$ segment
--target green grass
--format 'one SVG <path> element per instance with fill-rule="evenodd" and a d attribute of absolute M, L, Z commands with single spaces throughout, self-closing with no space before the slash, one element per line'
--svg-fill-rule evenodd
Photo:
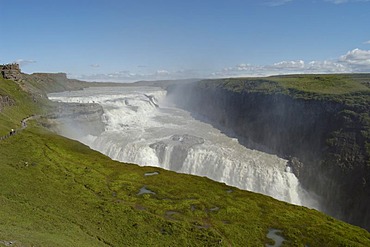
<path fill-rule="evenodd" d="M 300 76 L 295 75 L 291 76 L 270 77 L 270 79 L 281 84 L 283 87 L 300 91 L 312 93 L 327 94 L 345 94 L 357 92 L 370 92 L 369 88 L 348 76 L 344 75 L 302 75 Z"/>
<path fill-rule="evenodd" d="M 35 124 L 19 134 L 0 143 L 0 179 L 1 183 L 0 240 L 16 240 L 25 245 L 48 246 L 104 246 L 104 243 L 115 246 L 261 246 L 267 241 L 266 235 L 269 228 L 281 229 L 287 241 L 287 246 L 299 246 L 307 243 L 311 246 L 322 246 L 323 241 L 328 246 L 365 246 L 370 244 L 370 235 L 367 231 L 336 220 L 314 210 L 287 204 L 262 195 L 236 189 L 204 178 L 181 174 L 150 167 L 143 167 L 115 162 L 79 143 L 56 135 L 42 129 Z M 156 194 L 136 195 L 144 185 Z M 160 175 L 144 176 L 146 172 L 158 171 Z M 231 188 L 234 192 L 228 193 Z"/>
<path fill-rule="evenodd" d="M 117 162 L 79 143 L 54 134 L 43 128 L 36 122 L 30 122 L 27 129 L 10 138 L 0 142 L 0 247 L 2 241 L 16 241 L 16 246 L 262 246 L 273 241 L 265 238 L 269 228 L 279 228 L 286 240 L 283 246 L 370 246 L 370 232 L 334 219 L 317 211 L 284 203 L 263 195 L 240 190 L 205 178 L 182 174 L 151 167 L 141 167 Z M 3 128 L 10 128 L 7 123 L 13 124 L 38 109 L 21 103 L 30 101 L 27 94 L 21 93 L 15 83 L 7 81 L 11 86 L 5 90 L 16 101 L 17 106 L 8 108 L 0 116 Z M 138 195 L 139 190 L 144 186 L 157 194 Z M 145 172 L 158 171 L 159 175 L 145 176 Z"/>
<path fill-rule="evenodd" d="M 8 95 L 11 99 L 15 100 L 15 105 L 10 107 L 5 107 L 0 113 L 0 136 L 7 134 L 12 129 L 20 128 L 21 126 L 20 122 L 23 118 L 32 114 L 39 113 L 41 112 L 37 103 L 33 101 L 32 97 L 21 89 L 17 84 L 12 81 L 0 78 L 0 95 Z"/>
<path fill-rule="evenodd" d="M 201 81 L 201 85 L 204 87 L 214 88 L 221 87 L 236 92 L 251 92 L 274 93 L 279 93 L 288 94 L 294 96 L 302 96 L 309 97 L 321 95 L 332 97 L 336 95 L 359 93 L 370 93 L 370 88 L 362 82 L 365 81 L 370 81 L 370 75 L 368 74 L 354 76 L 345 74 L 343 75 L 296 75 L 274 76 L 263 78 L 234 78 L 210 80 Z"/>

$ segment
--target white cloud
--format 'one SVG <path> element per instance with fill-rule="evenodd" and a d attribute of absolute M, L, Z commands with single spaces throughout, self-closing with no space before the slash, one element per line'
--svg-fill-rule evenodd
<path fill-rule="evenodd" d="M 20 66 L 24 66 L 35 63 L 37 62 L 33 60 L 22 59 L 18 59 L 15 61 L 13 62 L 16 63 L 20 65 Z"/>
<path fill-rule="evenodd" d="M 164 80 L 181 79 L 196 78 L 202 78 L 206 76 L 204 74 L 200 74 L 197 70 L 180 70 L 171 72 L 165 69 L 161 69 L 150 73 L 139 73 L 125 70 L 117 72 L 102 74 L 80 75 L 81 76 L 71 75 L 69 76 L 72 78 L 88 81 L 94 81 L 115 82 L 132 82 L 144 80 Z"/>
<path fill-rule="evenodd" d="M 288 4 L 289 3 L 295 1 L 293 0 L 265 0 L 264 4 L 271 7 L 276 7 Z M 370 2 L 370 0 L 324 0 L 322 1 L 327 2 L 338 5 L 340 4 L 362 2 Z"/>
<path fill-rule="evenodd" d="M 362 44 L 370 44 L 370 40 L 366 41 Z"/>
<path fill-rule="evenodd" d="M 370 50 L 361 50 L 357 48 L 356 49 L 346 52 L 348 53 L 340 57 L 340 61 L 343 62 L 350 64 L 359 65 L 370 65 Z"/>
<path fill-rule="evenodd" d="M 165 76 L 166 75 L 170 75 L 170 72 L 166 70 L 157 70 L 156 73 L 156 75 L 161 75 L 159 76 L 164 75 Z"/>
<path fill-rule="evenodd" d="M 273 67 L 279 69 L 303 69 L 305 66 L 305 62 L 302 60 L 297 60 L 295 61 L 283 61 L 273 64 Z"/>
<path fill-rule="evenodd" d="M 100 66 L 99 64 L 91 64 L 90 67 L 97 68 L 101 67 Z"/>
<path fill-rule="evenodd" d="M 241 71 L 254 71 L 258 70 L 258 66 L 255 66 L 255 65 L 240 63 L 242 64 L 237 65 L 234 67 L 225 67 L 223 70 L 223 72 Z"/>
<path fill-rule="evenodd" d="M 249 64 L 241 64 L 231 67 L 227 67 L 217 72 L 211 73 L 210 77 L 240 77 L 244 76 L 248 77 L 259 76 L 265 76 L 283 74 L 298 74 L 305 73 L 303 74 L 318 73 L 340 73 L 363 72 L 370 72 L 370 50 L 365 50 L 355 49 L 341 56 L 337 59 L 320 61 L 312 61 L 306 62 L 302 60 L 281 61 L 271 65 L 257 66 Z"/>
<path fill-rule="evenodd" d="M 287 4 L 288 3 L 294 1 L 292 0 L 272 0 L 268 1 L 265 3 L 266 5 L 271 7 L 275 7 Z"/>
<path fill-rule="evenodd" d="M 324 1 L 329 2 L 335 4 L 342 4 L 346 3 L 361 2 L 369 2 L 370 0 L 326 0 Z"/>
<path fill-rule="evenodd" d="M 366 72 L 370 71 L 370 50 L 361 50 L 357 48 L 355 50 L 349 51 L 344 55 L 340 57 L 339 62 L 343 63 L 346 66 L 350 67 L 355 72 Z"/>
<path fill-rule="evenodd" d="M 84 80 L 89 81 L 96 81 L 117 82 L 129 82 L 137 80 L 141 80 L 143 77 L 143 75 L 138 74 L 130 72 L 131 71 L 119 71 L 117 72 L 102 74 L 80 75 L 79 76 L 75 75 L 71 75 L 70 77 L 76 79 Z"/>
<path fill-rule="evenodd" d="M 266 5 L 272 7 L 276 7 L 288 4 L 289 3 L 294 1 L 296 0 L 265 0 L 264 3 Z M 338 5 L 340 4 L 362 2 L 370 2 L 370 0 L 324 0 L 322 1 L 327 2 Z"/>
<path fill-rule="evenodd" d="M 146 73 L 129 71 L 125 70 L 117 72 L 104 74 L 94 74 L 90 75 L 74 76 L 74 78 L 89 81 L 123 82 L 131 82 L 143 80 L 167 80 L 178 79 L 201 78 L 214 78 L 237 77 L 258 77 L 285 74 L 297 74 L 330 73 L 370 72 L 370 50 L 353 49 L 345 54 L 336 59 L 316 61 L 292 60 L 287 60 L 278 62 L 268 65 L 256 65 L 248 63 L 241 63 L 234 66 L 229 66 L 217 71 L 205 71 L 196 69 L 192 70 L 181 70 L 173 71 L 162 69 Z"/>
<path fill-rule="evenodd" d="M 312 73 L 343 73 L 350 72 L 350 70 L 345 66 L 344 65 L 334 61 L 330 61 L 326 60 L 327 61 L 313 61 L 309 62 L 305 68 L 306 71 Z"/>
<path fill-rule="evenodd" d="M 348 2 L 348 0 L 326 0 L 326 2 L 330 2 L 336 4 L 340 4 Z"/>
<path fill-rule="evenodd" d="M 259 66 L 255 66 L 250 64 L 242 64 L 244 63 L 240 64 L 235 68 L 239 71 L 252 71 L 257 69 L 258 67 Z"/>

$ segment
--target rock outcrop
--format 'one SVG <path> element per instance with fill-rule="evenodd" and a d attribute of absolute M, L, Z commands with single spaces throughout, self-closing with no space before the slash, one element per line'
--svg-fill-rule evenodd
<path fill-rule="evenodd" d="M 7 64 L 5 65 L 0 65 L 0 78 L 2 78 L 12 80 L 19 80 L 21 77 L 21 72 L 18 64 Z M 9 106 L 11 106 L 15 104 L 14 100 L 13 100 L 7 95 L 1 95 L 0 93 L 0 112 L 2 111 L 4 107 Z"/>
<path fill-rule="evenodd" d="M 14 64 L 10 64 L 0 65 L 0 69 L 1 77 L 5 79 L 16 81 L 20 80 L 22 75 L 21 72 L 19 65 L 20 64 L 12 63 Z"/>

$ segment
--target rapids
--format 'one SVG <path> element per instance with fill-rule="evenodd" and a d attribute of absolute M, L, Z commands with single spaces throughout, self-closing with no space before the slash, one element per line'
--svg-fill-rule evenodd
<path fill-rule="evenodd" d="M 144 166 L 155 166 L 174 171 L 202 176 L 243 189 L 265 194 L 290 203 L 319 209 L 319 204 L 317 199 L 301 187 L 298 180 L 294 174 L 290 172 L 287 161 L 276 156 L 247 148 L 239 144 L 238 140 L 227 136 L 219 130 L 206 123 L 200 121 L 193 118 L 191 113 L 177 108 L 167 100 L 165 90 L 154 87 L 110 87 L 105 88 L 89 88 L 84 90 L 49 94 L 49 99 L 54 101 L 80 103 L 98 103 L 103 107 L 104 113 L 102 119 L 105 125 L 105 131 L 98 136 L 89 135 L 83 136 L 71 136 L 61 133 L 71 138 L 75 139 L 112 158 L 123 162 L 134 163 Z M 77 129 L 72 133 L 78 133 Z"/>

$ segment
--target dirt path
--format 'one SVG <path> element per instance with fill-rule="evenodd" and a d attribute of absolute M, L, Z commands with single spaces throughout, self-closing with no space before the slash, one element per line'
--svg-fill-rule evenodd
<path fill-rule="evenodd" d="M 31 115 L 21 120 L 21 128 L 15 129 L 11 129 L 8 134 L 0 137 L 0 141 L 7 139 L 15 135 L 27 127 L 27 121 L 30 120 L 35 119 L 41 116 L 39 115 Z"/>

